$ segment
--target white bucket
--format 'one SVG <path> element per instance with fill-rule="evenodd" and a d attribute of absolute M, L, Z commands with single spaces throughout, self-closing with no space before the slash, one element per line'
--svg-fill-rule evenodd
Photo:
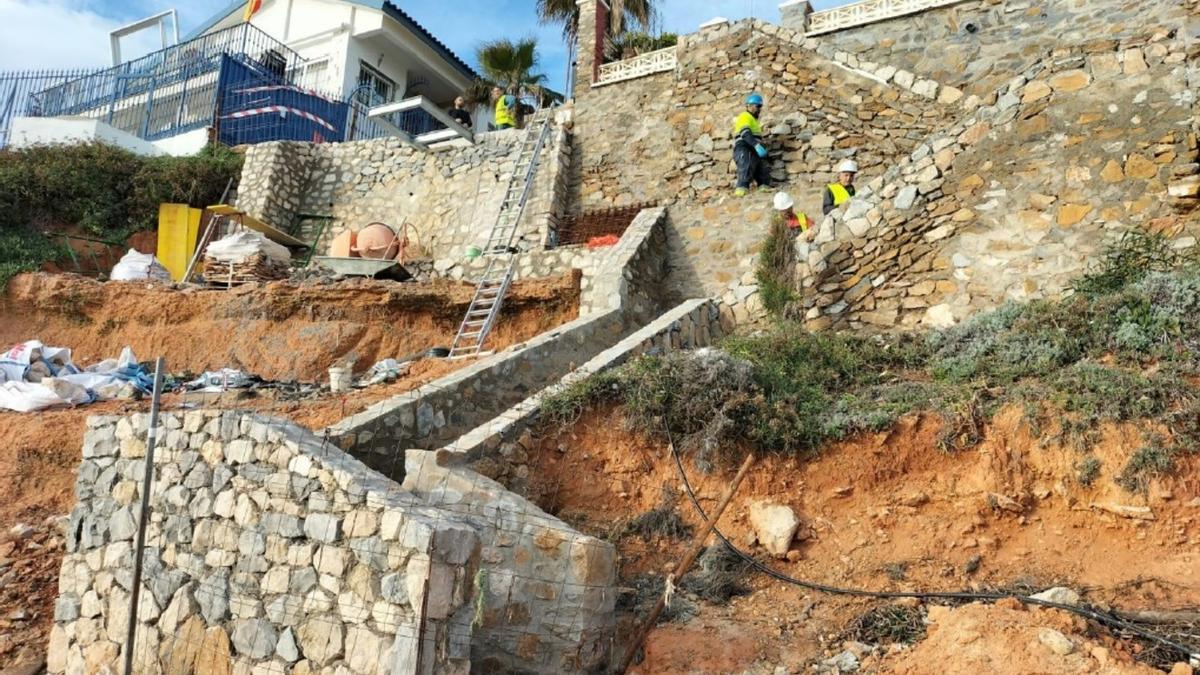
<path fill-rule="evenodd" d="M 331 367 L 329 370 L 330 386 L 331 392 L 335 393 L 347 391 L 352 388 L 352 373 L 349 368 L 339 367 Z"/>

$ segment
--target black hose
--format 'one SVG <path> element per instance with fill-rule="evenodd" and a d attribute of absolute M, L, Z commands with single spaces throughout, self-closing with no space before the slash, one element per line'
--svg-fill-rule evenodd
<path fill-rule="evenodd" d="M 1012 598 L 1024 603 L 1062 610 L 1167 646 L 1189 656 L 1193 660 L 1200 660 L 1200 654 L 1190 647 L 1153 633 L 1111 614 L 1085 607 L 1054 602 L 1011 593 L 962 591 L 958 592 L 917 592 L 875 591 L 837 587 L 799 579 L 778 571 L 747 554 L 732 543 L 714 524 L 713 533 L 736 556 L 763 574 L 782 582 L 821 593 L 882 599 L 896 599 L 993 601 Z M 690 501 L 704 522 L 709 520 L 688 479 L 681 457 L 668 426 L 664 425 L 673 458 Z"/>

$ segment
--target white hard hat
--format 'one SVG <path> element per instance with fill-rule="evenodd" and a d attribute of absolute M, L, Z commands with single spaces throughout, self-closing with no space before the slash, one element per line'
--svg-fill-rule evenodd
<path fill-rule="evenodd" d="M 839 164 L 838 172 L 858 173 L 859 167 L 855 161 L 848 159 Z"/>
<path fill-rule="evenodd" d="M 786 210 L 794 206 L 794 201 L 787 192 L 777 192 L 774 197 L 774 206 L 775 210 L 782 211 Z"/>

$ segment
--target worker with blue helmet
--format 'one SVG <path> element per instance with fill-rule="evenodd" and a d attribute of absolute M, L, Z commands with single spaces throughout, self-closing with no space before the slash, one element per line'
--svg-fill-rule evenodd
<path fill-rule="evenodd" d="M 734 120 L 734 134 L 735 138 L 734 157 L 737 168 L 737 184 L 735 195 L 739 197 L 746 196 L 752 181 L 758 184 L 760 190 L 770 190 L 770 172 L 767 162 L 768 152 L 762 140 L 763 132 L 759 119 L 764 105 L 764 98 L 759 93 L 751 93 L 746 100 L 746 109 Z"/>

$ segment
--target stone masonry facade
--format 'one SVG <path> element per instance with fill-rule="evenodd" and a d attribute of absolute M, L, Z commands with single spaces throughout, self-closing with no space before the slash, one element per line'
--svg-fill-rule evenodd
<path fill-rule="evenodd" d="M 644 210 L 633 222 L 617 245 L 574 259 L 588 270 L 583 279 L 580 318 L 499 354 L 481 360 L 422 387 L 377 404 L 324 430 L 341 447 L 352 450 L 364 462 L 398 481 L 404 478 L 404 466 L 395 448 L 438 448 L 555 382 L 614 343 L 652 320 L 662 312 L 658 293 L 666 274 L 665 256 L 665 209 Z"/>
<path fill-rule="evenodd" d="M 1087 0 L 972 0 L 814 37 L 823 44 L 861 60 L 888 65 L 983 96 L 996 90 L 1015 74 L 1023 72 L 1056 47 L 1100 41 L 1134 43 L 1185 29 L 1190 13 L 1186 0 Z"/>
<path fill-rule="evenodd" d="M 935 134 L 885 176 L 870 182 L 857 198 L 824 221 L 814 244 L 799 243 L 798 281 L 809 327 L 946 327 L 978 311 L 1012 299 L 1061 296 L 1069 279 L 1079 273 L 1104 245 L 1132 226 L 1168 234 L 1179 248 L 1195 247 L 1194 197 L 1172 195 L 1195 183 L 1197 150 L 1185 64 L 1187 44 L 1165 38 L 1141 47 L 1118 42 L 1061 48 L 1011 80 L 954 124 Z"/>
<path fill-rule="evenodd" d="M 456 513 L 425 482 L 422 496 L 407 491 L 298 426 L 248 413 L 197 411 L 160 417 L 138 627 L 137 672 L 222 674 L 274 672 L 369 675 L 468 672 L 477 657 L 506 666 L 532 664 L 531 672 L 584 672 L 607 656 L 615 570 L 611 546 L 580 534 L 481 477 L 459 474 L 478 498 L 496 505 L 489 514 Z M 48 664 L 51 673 L 117 672 L 129 618 L 136 520 L 146 453 L 147 415 L 90 419 L 77 484 L 78 503 L 70 517 Z M 517 573 L 557 590 L 553 595 L 496 596 L 499 580 Z"/>
<path fill-rule="evenodd" d="M 677 70 L 604 87 L 581 94 L 576 102 L 572 200 L 580 209 L 653 200 L 669 206 L 670 292 L 675 299 L 721 296 L 727 308 L 745 319 L 759 311 L 753 281 L 754 260 L 766 230 L 767 218 L 746 222 L 738 216 L 756 200 L 733 202 L 732 121 L 748 91 L 759 91 L 768 99 L 764 120 L 774 179 L 793 194 L 802 210 L 820 215 L 820 188 L 833 179 L 837 165 L 846 158 L 856 158 L 866 178 L 882 175 L 938 127 L 948 124 L 959 98 L 936 83 L 903 78 L 898 83 L 816 52 L 818 44 L 791 30 L 753 20 L 710 27 L 682 39 Z"/>
<path fill-rule="evenodd" d="M 409 237 L 422 254 L 437 261 L 462 261 L 468 246 L 483 246 L 497 218 L 526 130 L 508 130 L 477 135 L 474 145 L 454 145 L 425 152 L 406 145 L 396 138 L 329 144 L 282 142 L 253 145 L 247 151 L 238 197 L 238 207 L 283 230 L 303 226 L 307 216 L 328 215 L 333 218 L 323 237 L 318 253 L 324 254 L 329 241 L 346 228 L 359 229 L 372 222 L 382 222 L 396 229 L 406 222 L 410 227 Z M 527 250 L 540 250 L 550 242 L 565 207 L 566 166 L 570 156 L 569 115 L 556 120 L 541 158 L 534 186 L 518 229 L 518 247 Z"/>

